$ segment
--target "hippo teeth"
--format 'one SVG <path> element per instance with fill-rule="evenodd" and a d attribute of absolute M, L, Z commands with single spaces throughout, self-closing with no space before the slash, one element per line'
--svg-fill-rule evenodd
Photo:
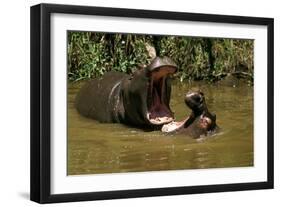
<path fill-rule="evenodd" d="M 167 133 L 177 130 L 178 128 L 177 122 L 173 122 L 175 121 L 168 123 L 169 124 L 164 124 L 161 130 L 163 132 Z"/>
<path fill-rule="evenodd" d="M 162 132 L 169 133 L 178 131 L 180 129 L 184 128 L 185 123 L 189 120 L 190 117 L 187 117 L 187 118 L 181 121 L 175 122 L 177 121 L 173 121 L 167 124 L 164 124 L 162 128 L 161 129 Z"/>
<path fill-rule="evenodd" d="M 147 118 L 152 124 L 156 125 L 160 125 L 172 122 L 173 120 L 173 118 L 168 116 L 159 117 L 151 118 L 151 114 L 149 113 L 147 114 Z"/>
<path fill-rule="evenodd" d="M 176 131 L 181 128 L 182 128 L 183 124 L 180 122 L 176 122 L 174 121 L 167 124 L 164 124 L 161 130 L 163 132 L 168 133 Z"/>

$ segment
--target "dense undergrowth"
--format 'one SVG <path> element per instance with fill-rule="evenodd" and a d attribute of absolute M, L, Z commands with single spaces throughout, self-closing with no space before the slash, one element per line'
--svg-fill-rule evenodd
<path fill-rule="evenodd" d="M 113 70 L 127 73 L 131 73 L 135 70 L 148 64 L 156 54 L 159 56 L 169 56 L 178 66 L 178 72 L 176 77 L 180 80 L 205 80 L 212 82 L 222 79 L 228 74 L 233 74 L 246 80 L 251 83 L 253 82 L 253 62 L 254 40 L 231 39 L 215 38 L 207 38 L 172 36 L 157 36 L 145 35 L 123 34 L 117 34 L 68 31 L 68 51 L 67 55 L 68 61 L 68 77 L 69 81 L 75 81 L 102 76 L 105 72 Z"/>

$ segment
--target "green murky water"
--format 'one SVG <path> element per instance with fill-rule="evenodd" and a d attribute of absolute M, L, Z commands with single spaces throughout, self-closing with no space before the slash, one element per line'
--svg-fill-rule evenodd
<path fill-rule="evenodd" d="M 68 175 L 127 172 L 169 170 L 187 169 L 233 167 L 252 166 L 254 158 L 253 151 L 253 87 L 249 87 L 245 84 L 239 84 L 235 86 L 227 86 L 223 84 L 211 85 L 204 83 L 196 82 L 191 84 L 174 83 L 172 90 L 172 97 L 170 105 L 175 114 L 176 119 L 180 120 L 186 117 L 190 112 L 183 102 L 183 97 L 188 90 L 193 87 L 198 87 L 204 92 L 209 110 L 217 114 L 217 124 L 221 127 L 221 131 L 217 134 L 207 138 L 193 139 L 187 136 L 181 135 L 164 135 L 160 131 L 146 132 L 142 130 L 125 126 L 121 124 L 102 124 L 94 120 L 83 117 L 78 113 L 74 107 L 74 99 L 78 91 L 83 83 L 69 84 L 68 89 Z"/>

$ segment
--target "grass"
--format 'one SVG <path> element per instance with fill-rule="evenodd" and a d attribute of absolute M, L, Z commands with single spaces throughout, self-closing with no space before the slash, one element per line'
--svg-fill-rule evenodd
<path fill-rule="evenodd" d="M 174 60 L 178 66 L 177 78 L 182 81 L 187 80 L 204 80 L 212 82 L 222 79 L 228 74 L 233 74 L 238 77 L 246 79 L 249 83 L 253 83 L 253 57 L 254 41 L 250 40 L 215 38 L 201 38 L 191 37 L 169 36 L 136 35 L 130 34 L 118 34 L 85 32 L 77 32 L 73 31 L 68 33 L 68 77 L 69 81 L 77 81 L 85 79 L 89 79 L 102 76 L 105 72 L 112 71 L 118 71 L 126 73 L 131 73 L 139 68 L 148 64 L 156 54 L 159 56 L 167 56 Z"/>

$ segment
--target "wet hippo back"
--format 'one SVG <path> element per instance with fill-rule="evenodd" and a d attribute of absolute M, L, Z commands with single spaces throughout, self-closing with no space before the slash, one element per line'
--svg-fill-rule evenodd
<path fill-rule="evenodd" d="M 123 105 L 116 105 L 120 97 L 120 84 L 122 80 L 129 77 L 128 75 L 123 73 L 117 72 L 110 72 L 105 74 L 102 78 L 98 79 L 94 79 L 85 84 L 81 89 L 78 94 L 76 98 L 76 107 L 80 114 L 84 115 L 84 116 L 98 120 L 102 122 L 118 122 L 117 117 L 118 115 L 111 111 L 116 111 L 117 114 L 117 108 Z"/>

